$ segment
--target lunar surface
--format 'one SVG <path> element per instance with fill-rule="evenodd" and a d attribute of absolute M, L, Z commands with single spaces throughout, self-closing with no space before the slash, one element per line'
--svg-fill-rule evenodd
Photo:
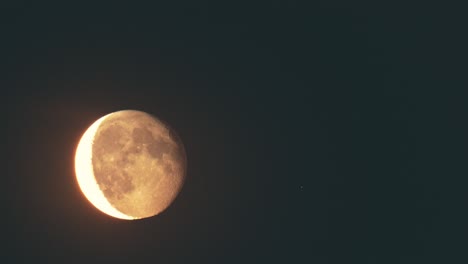
<path fill-rule="evenodd" d="M 78 182 L 87 199 L 101 211 L 111 216 L 123 219 L 136 219 L 154 216 L 166 209 L 173 201 L 181 189 L 185 179 L 186 171 L 186 155 L 182 142 L 171 128 L 156 118 L 146 113 L 132 110 L 125 110 L 112 113 L 97 120 L 85 133 L 80 141 L 75 158 L 75 168 Z"/>

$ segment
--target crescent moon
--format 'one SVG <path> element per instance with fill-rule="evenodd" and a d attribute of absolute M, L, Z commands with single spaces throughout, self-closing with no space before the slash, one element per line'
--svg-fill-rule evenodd
<path fill-rule="evenodd" d="M 101 117 L 90 126 L 83 135 L 77 147 L 75 158 L 75 171 L 78 184 L 85 197 L 100 211 L 115 218 L 130 220 L 152 217 L 164 211 L 175 199 L 184 184 L 186 172 L 186 155 L 184 147 L 180 139 L 175 132 L 165 123 L 153 116 L 144 112 L 133 110 L 121 110 Z"/>
<path fill-rule="evenodd" d="M 98 130 L 99 126 L 110 114 L 100 118 L 91 125 L 86 131 L 81 138 L 76 151 L 75 160 L 75 171 L 77 180 L 80 188 L 86 198 L 98 209 L 102 212 L 116 218 L 128 220 L 138 219 L 137 218 L 124 214 L 113 207 L 106 198 L 99 187 L 94 174 L 92 162 L 92 148 L 95 135 Z"/>

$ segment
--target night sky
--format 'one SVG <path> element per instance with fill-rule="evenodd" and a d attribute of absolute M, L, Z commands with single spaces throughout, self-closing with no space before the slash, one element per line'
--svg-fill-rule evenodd
<path fill-rule="evenodd" d="M 198 1 L 170 6 L 126 4 L 100 5 L 69 4 L 46 5 L 40 1 L 33 5 L 8 3 L 1 15 L 0 89 L 5 116 L 4 159 L 7 170 L 2 173 L 2 206 L 0 263 L 391 263 L 466 263 L 468 243 L 467 113 L 466 49 L 462 8 L 393 4 L 386 6 L 358 4 L 351 1 L 318 1 L 306 4 L 293 1 L 272 1 L 268 4 L 202 3 Z M 77 185 L 74 170 L 74 155 L 79 139 L 87 128 L 102 115 L 125 109 L 145 111 L 168 123 L 180 136 L 187 152 L 188 168 L 187 181 L 174 203 L 159 216 L 136 221 L 122 221 L 103 214 L 88 202 Z"/>

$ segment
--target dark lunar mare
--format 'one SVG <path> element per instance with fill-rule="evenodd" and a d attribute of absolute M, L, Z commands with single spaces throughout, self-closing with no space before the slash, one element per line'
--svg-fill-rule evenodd
<path fill-rule="evenodd" d="M 92 160 L 96 181 L 106 197 L 112 199 L 118 199 L 122 198 L 122 193 L 126 193 L 132 191 L 134 188 L 131 178 L 125 171 L 118 169 L 124 167 L 131 163 L 128 159 L 126 153 L 132 150 L 122 151 L 126 143 L 121 140 L 126 138 L 125 136 L 126 132 L 124 128 L 116 124 L 111 123 L 96 134 L 93 145 L 93 150 Z M 112 162 L 108 159 L 112 157 Z M 136 148 L 134 151 L 137 152 Z"/>

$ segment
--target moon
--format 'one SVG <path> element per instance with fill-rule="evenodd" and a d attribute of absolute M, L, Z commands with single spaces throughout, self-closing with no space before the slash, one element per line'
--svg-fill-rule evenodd
<path fill-rule="evenodd" d="M 133 110 L 122 110 L 105 115 L 93 123 L 84 133 L 77 146 L 75 158 L 75 169 L 77 182 L 85 197 L 100 211 L 110 216 L 121 219 L 130 220 L 152 217 L 162 212 L 173 202 L 180 191 L 185 181 L 187 160 L 184 147 L 179 137 L 169 126 L 153 116 L 144 112 Z"/>

